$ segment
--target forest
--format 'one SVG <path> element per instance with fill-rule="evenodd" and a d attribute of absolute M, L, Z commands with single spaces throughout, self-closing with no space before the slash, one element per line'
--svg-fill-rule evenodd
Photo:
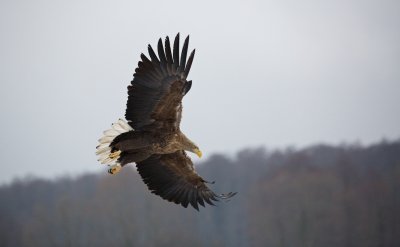
<path fill-rule="evenodd" d="M 230 201 L 218 203 L 215 207 L 200 208 L 200 213 L 192 208 L 185 208 L 163 200 L 148 191 L 133 165 L 126 166 L 118 175 L 109 175 L 105 171 L 99 174 L 85 174 L 75 177 L 66 176 L 51 180 L 28 177 L 0 186 L 0 247 L 39 246 L 46 247 L 77 246 L 268 246 L 272 247 L 309 246 L 334 247 L 400 246 L 400 141 L 383 141 L 366 147 L 360 144 L 326 145 L 317 145 L 301 149 L 291 148 L 280 150 L 268 150 L 264 148 L 245 149 L 231 157 L 216 153 L 195 167 L 204 179 L 217 182 L 210 186 L 216 193 L 239 192 Z"/>

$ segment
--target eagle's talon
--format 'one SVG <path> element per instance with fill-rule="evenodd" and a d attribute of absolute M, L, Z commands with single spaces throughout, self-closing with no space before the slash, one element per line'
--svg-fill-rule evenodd
<path fill-rule="evenodd" d="M 114 175 L 115 174 L 119 172 L 121 168 L 121 165 L 117 164 L 117 165 L 110 166 L 112 167 L 108 170 L 109 173 Z"/>

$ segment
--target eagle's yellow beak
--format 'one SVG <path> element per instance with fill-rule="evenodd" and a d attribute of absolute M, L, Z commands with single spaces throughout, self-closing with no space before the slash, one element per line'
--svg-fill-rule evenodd
<path fill-rule="evenodd" d="M 192 151 L 200 158 L 202 157 L 202 152 L 197 148 Z"/>

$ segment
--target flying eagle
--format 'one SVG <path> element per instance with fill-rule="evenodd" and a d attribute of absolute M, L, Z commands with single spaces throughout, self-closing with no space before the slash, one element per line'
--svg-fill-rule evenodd
<path fill-rule="evenodd" d="M 109 173 L 116 174 L 124 165 L 134 162 L 140 175 L 150 191 L 166 200 L 179 204 L 186 208 L 190 204 L 198 211 L 198 203 L 204 207 L 206 203 L 213 205 L 213 201 L 225 200 L 237 194 L 232 193 L 217 195 L 206 186 L 207 182 L 195 172 L 191 159 L 187 156 L 186 151 L 195 153 L 199 157 L 203 156 L 199 147 L 181 132 L 180 127 L 182 112 L 182 99 L 191 88 L 193 82 L 186 79 L 189 73 L 194 58 L 195 50 L 193 50 L 187 59 L 189 36 L 184 41 L 181 54 L 179 54 L 179 32 L 175 38 L 172 51 L 168 35 L 165 40 L 165 47 L 160 37 L 157 48 L 158 57 L 150 45 L 148 45 L 149 58 L 142 54 L 131 83 L 128 87 L 128 98 L 125 116 L 126 120 L 120 119 L 112 125 L 111 129 L 104 131 L 104 135 L 99 141 L 96 153 L 99 157 L 99 161 L 110 166 Z"/>

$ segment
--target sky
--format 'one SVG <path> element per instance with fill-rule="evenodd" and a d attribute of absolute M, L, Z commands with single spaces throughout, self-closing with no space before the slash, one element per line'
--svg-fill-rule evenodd
<path fill-rule="evenodd" d="M 9 182 L 14 178 L 29 175 L 52 178 L 66 174 L 74 175 L 89 171 L 106 171 L 97 161 L 95 148 L 103 130 L 109 128 L 111 123 L 124 116 L 127 97 L 126 88 L 130 82 L 141 52 L 147 52 L 147 44 L 155 45 L 159 37 L 174 37 L 178 31 L 182 37 L 190 35 L 189 49 L 196 48 L 196 54 L 188 79 L 193 80 L 193 87 L 183 100 L 184 108 L 181 129 L 202 149 L 205 159 L 215 152 L 231 155 L 242 148 L 263 146 L 270 149 L 292 146 L 299 148 L 318 143 L 338 144 L 359 142 L 366 145 L 383 139 L 396 140 L 400 137 L 400 3 L 396 0 L 298 1 L 291 0 L 275 1 L 254 0 L 246 1 L 178 1 L 107 1 L 1 0 L 0 5 L 0 94 L 1 134 L 0 143 L 1 164 L 0 184 Z"/>

